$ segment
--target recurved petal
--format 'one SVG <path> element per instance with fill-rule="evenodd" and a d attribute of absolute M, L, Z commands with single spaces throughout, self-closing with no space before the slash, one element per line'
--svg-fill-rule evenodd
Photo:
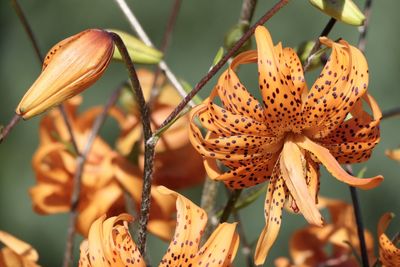
<path fill-rule="evenodd" d="M 198 251 L 202 233 L 207 222 L 207 215 L 204 210 L 201 209 L 188 199 L 174 191 L 170 190 L 163 186 L 159 186 L 158 191 L 163 194 L 171 196 L 176 199 L 177 218 L 177 222 L 174 236 L 165 255 L 164 256 L 159 266 L 181 266 L 186 266 L 188 260 L 196 256 Z"/>
<path fill-rule="evenodd" d="M 394 218 L 394 213 L 385 213 L 380 219 L 378 225 L 378 229 L 377 229 L 379 241 L 379 252 L 380 260 L 384 267 L 400 266 L 400 248 L 396 247 L 396 246 L 388 237 L 385 233 L 386 230 L 389 225 L 390 221 Z"/>
<path fill-rule="evenodd" d="M 39 266 L 35 264 L 39 257 L 37 251 L 29 244 L 23 241 L 18 239 L 12 235 L 4 231 L 0 231 L 0 242 L 6 246 L 0 252 L 0 266 L 9 267 L 18 267 Z M 20 262 L 20 265 L 14 265 L 10 264 L 11 262 L 6 258 L 2 258 L 5 256 L 4 251 L 5 248 L 9 248 L 10 252 L 6 252 L 6 254 L 10 254 L 11 257 L 15 256 L 15 261 Z M 5 265 L 1 264 L 5 263 Z"/>
<path fill-rule="evenodd" d="M 207 213 L 189 200 L 175 191 L 170 190 L 163 186 L 159 186 L 158 191 L 163 194 L 171 197 L 176 200 L 177 218 L 177 222 L 174 237 L 171 242 L 168 249 L 159 266 L 181 266 L 185 267 L 196 266 L 229 266 L 233 260 L 239 244 L 239 237 L 235 232 L 236 224 L 223 224 L 218 227 L 201 249 L 199 249 L 200 239 L 207 221 Z"/>
<path fill-rule="evenodd" d="M 260 265 L 264 263 L 267 256 L 270 250 L 278 235 L 281 223 L 282 215 L 282 210 L 288 193 L 285 185 L 284 179 L 280 173 L 279 166 L 277 166 L 274 169 L 273 180 L 271 180 L 268 186 L 264 208 L 264 212 L 266 224 L 258 240 L 254 257 L 255 264 Z"/>
<path fill-rule="evenodd" d="M 196 257 L 188 261 L 189 266 L 216 266 L 226 267 L 231 266 L 236 254 L 237 250 L 239 246 L 239 235 L 235 231 L 236 227 L 236 223 L 223 223 L 218 226 L 214 231 L 207 241 L 202 247 L 199 251 Z"/>
<path fill-rule="evenodd" d="M 371 189 L 379 185 L 383 181 L 383 177 L 379 175 L 371 178 L 358 178 L 351 175 L 344 171 L 334 157 L 330 154 L 329 150 L 322 146 L 312 141 L 304 136 L 298 136 L 296 139 L 296 144 L 302 148 L 312 153 L 327 169 L 334 177 L 340 181 L 359 188 L 364 189 Z"/>
<path fill-rule="evenodd" d="M 254 62 L 257 60 L 257 52 L 252 50 L 244 52 L 235 57 L 230 66 L 220 77 L 213 91 L 218 94 L 225 109 L 234 114 L 240 115 L 259 122 L 263 122 L 265 119 L 263 107 L 259 102 L 245 87 L 240 81 L 235 72 L 237 66 Z"/>
<path fill-rule="evenodd" d="M 138 250 L 129 233 L 127 223 L 134 219 L 128 214 L 120 214 L 119 216 L 111 217 L 106 220 L 105 216 L 101 217 L 94 222 L 90 228 L 88 240 L 83 242 L 81 246 L 80 264 L 83 266 L 91 266 L 95 267 L 102 266 L 114 266 L 123 267 L 127 266 L 142 267 L 146 266 Z M 118 223 L 123 222 L 123 225 Z"/>
<path fill-rule="evenodd" d="M 327 46 L 332 48 L 332 53 L 328 62 L 308 94 L 307 99 L 303 108 L 305 121 L 307 129 L 306 133 L 314 138 L 321 138 L 325 137 L 334 131 L 343 121 L 354 105 L 366 92 L 368 85 L 368 66 L 365 58 L 361 51 L 342 40 L 338 44 L 324 37 L 319 40 Z"/>
<path fill-rule="evenodd" d="M 280 158 L 280 170 L 286 186 L 288 189 L 301 213 L 309 223 L 319 226 L 323 226 L 323 219 L 316 205 L 315 196 L 315 190 L 311 196 L 308 188 L 306 179 L 307 177 L 307 170 L 305 158 L 299 147 L 290 139 L 285 141 L 285 143 Z"/>
<path fill-rule="evenodd" d="M 263 100 L 267 122 L 277 136 L 286 131 L 291 130 L 297 132 L 303 127 L 301 124 L 302 116 L 300 115 L 301 109 L 301 95 L 303 87 L 304 78 L 302 74 L 302 67 L 296 54 L 289 50 L 284 51 L 280 43 L 274 48 L 271 37 L 267 29 L 262 26 L 258 26 L 255 31 L 255 36 L 257 44 L 258 58 L 259 84 Z"/>
<path fill-rule="evenodd" d="M 382 114 L 374 98 L 368 94 L 365 94 L 363 98 L 356 103 L 352 112 L 352 118 L 345 121 L 333 132 L 324 138 L 317 140 L 323 144 L 338 161 L 340 163 L 355 163 L 364 161 L 370 157 L 372 150 L 379 141 L 380 139 L 380 132 L 379 125 Z M 372 116 L 365 112 L 362 106 L 362 100 L 365 99 L 373 114 Z"/>

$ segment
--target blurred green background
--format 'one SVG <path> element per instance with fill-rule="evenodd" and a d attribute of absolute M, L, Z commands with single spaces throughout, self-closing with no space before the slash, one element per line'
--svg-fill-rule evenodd
<path fill-rule="evenodd" d="M 39 216 L 32 211 L 28 190 L 35 182 L 31 164 L 31 157 L 38 145 L 38 117 L 19 124 L 4 143 L 0 145 L 0 229 L 7 231 L 32 244 L 40 252 L 40 263 L 44 266 L 56 266 L 61 264 L 66 234 L 67 215 Z M 200 1 L 183 1 L 181 10 L 166 60 L 175 74 L 194 85 L 205 74 L 222 42 L 225 33 L 238 19 L 242 1 L 222 0 L 204 0 Z M 129 25 L 112 0 L 60 0 L 44 1 L 20 0 L 21 4 L 35 33 L 43 54 L 58 41 L 87 28 L 116 28 L 129 31 Z M 400 0 L 374 1 L 366 53 L 370 68 L 370 91 L 384 110 L 400 105 L 400 91 L 398 87 L 398 79 L 400 71 L 400 59 L 398 17 Z M 0 124 L 6 124 L 23 94 L 39 74 L 40 68 L 31 45 L 8 0 L 0 0 Z M 368 165 L 367 176 L 382 174 L 386 179 L 380 187 L 370 191 L 359 191 L 365 226 L 375 234 L 377 221 L 383 212 L 390 211 L 400 214 L 400 195 L 399 164 L 386 158 L 384 154 L 385 149 L 398 147 L 400 127 L 399 117 L 382 122 L 382 139 L 369 163 L 354 167 L 358 171 L 363 165 Z M 285 46 L 295 46 L 303 40 L 316 38 L 329 19 L 305 1 L 292 1 L 266 24 L 275 42 L 282 41 Z M 156 45 L 160 44 L 172 0 L 127 1 Z M 123 64 L 113 63 L 102 79 L 84 94 L 87 105 L 104 103 L 114 87 L 127 76 Z M 289 214 L 285 212 L 280 234 L 265 265 L 270 266 L 274 258 L 288 254 L 287 247 L 289 237 L 294 230 L 306 224 L 302 216 Z M 246 233 L 250 241 L 256 240 L 264 224 L 263 211 L 264 197 L 260 197 L 256 203 L 241 212 Z M 338 182 L 324 171 L 321 178 L 321 195 L 350 200 L 349 191 L 346 185 Z M 331 34 L 332 40 L 341 37 L 355 45 L 358 39 L 357 28 L 338 23 Z M 149 250 L 155 266 L 168 245 L 151 237 Z M 254 18 L 258 18 L 277 1 L 259 1 Z M 244 70 L 242 77 L 249 82 L 248 88 L 257 88 L 256 81 L 257 73 Z M 183 192 L 199 204 L 201 187 Z M 111 123 L 102 133 L 110 140 L 116 135 L 116 128 Z M 204 89 L 200 95 L 206 96 L 215 82 L 215 77 Z M 399 219 L 395 219 L 389 234 L 399 230 Z M 243 257 L 239 251 L 235 266 L 244 266 Z M 356 1 L 361 8 L 365 1 Z M 312 85 L 312 79 L 308 79 L 308 85 Z"/>

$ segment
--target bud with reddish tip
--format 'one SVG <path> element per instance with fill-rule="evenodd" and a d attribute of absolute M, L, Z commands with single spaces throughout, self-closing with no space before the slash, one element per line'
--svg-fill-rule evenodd
<path fill-rule="evenodd" d="M 106 31 L 95 29 L 90 29 L 79 33 L 64 40 L 55 45 L 48 53 L 43 64 L 42 71 L 40 75 L 24 96 L 16 109 L 16 113 L 20 115 L 26 120 L 45 111 L 78 94 L 90 86 L 99 79 L 107 67 L 113 55 L 114 47 L 112 36 Z"/>

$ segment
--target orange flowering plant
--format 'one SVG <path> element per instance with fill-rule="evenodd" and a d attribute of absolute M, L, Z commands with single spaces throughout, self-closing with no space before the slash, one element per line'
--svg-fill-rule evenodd
<path fill-rule="evenodd" d="M 230 188 L 243 188 L 269 181 L 264 211 L 266 223 L 258 242 L 255 257 L 256 264 L 262 264 L 279 231 L 284 203 L 288 198 L 294 211 L 300 211 L 309 222 L 320 227 L 324 222 L 317 206 L 319 186 L 319 164 L 323 164 L 335 178 L 350 185 L 365 189 L 375 188 L 382 180 L 382 176 L 360 179 L 352 176 L 342 169 L 338 163 L 355 163 L 367 160 L 370 156 L 373 148 L 379 141 L 379 124 L 381 117 L 381 112 L 373 97 L 367 93 L 368 81 L 368 69 L 366 60 L 360 51 L 343 40 L 336 43 L 322 36 L 319 41 L 332 49 L 332 54 L 313 86 L 308 91 L 299 57 L 291 48 L 282 48 L 281 43 L 274 47 L 269 31 L 260 25 L 255 32 L 257 50 L 245 52 L 235 57 L 229 67 L 220 77 L 210 96 L 203 103 L 192 110 L 191 114 L 192 120 L 190 136 L 193 145 L 203 155 L 207 172 L 210 178 L 222 181 Z M 248 92 L 235 73 L 235 69 L 241 64 L 258 63 L 259 88 L 262 95 L 262 104 Z M 195 123 L 196 117 L 207 131 L 205 138 Z M 371 109 L 372 115 L 368 114 L 363 107 L 364 100 Z M 218 161 L 231 169 L 225 172 L 220 169 Z M 219 97 L 223 107 L 216 103 L 215 97 Z"/>
<path fill-rule="evenodd" d="M 26 193 L 30 198 L 28 202 L 9 200 L 2 190 L 0 203 L 25 220 L 14 224 L 26 226 L 43 234 L 34 217 L 43 214 L 42 223 L 51 215 L 67 213 L 68 219 L 63 266 L 154 266 L 178 266 L 197 267 L 274 265 L 280 267 L 343 266 L 400 266 L 398 235 L 392 236 L 387 230 L 394 214 L 386 212 L 378 222 L 377 236 L 364 229 L 356 189 L 373 190 L 383 182 L 382 172 L 391 184 L 392 178 L 386 164 L 370 170 L 376 176 L 364 178 L 362 174 L 354 175 L 351 164 L 368 162 L 381 139 L 382 120 L 400 114 L 399 108 L 383 112 L 380 91 L 371 92 L 370 79 L 378 64 L 368 62 L 364 53 L 371 5 L 367 0 L 365 13 L 351 0 L 308 0 L 292 4 L 306 8 L 300 13 L 328 15 L 330 19 L 320 36 L 302 41 L 297 50 L 274 43 L 265 23 L 291 1 L 279 0 L 256 22 L 251 22 L 257 0 L 244 0 L 239 20 L 224 37 L 224 48 L 220 48 L 205 76 L 192 88 L 180 75 L 199 72 L 195 68 L 200 63 L 195 46 L 188 42 L 190 58 L 183 58 L 184 50 L 169 55 L 167 50 L 179 10 L 181 0 L 174 1 L 160 50 L 151 41 L 125 0 L 114 0 L 136 34 L 118 29 L 86 29 L 55 44 L 43 58 L 32 29 L 17 0 L 10 1 L 26 30 L 42 66 L 21 98 L 19 104 L 7 109 L 16 113 L 10 123 L 0 130 L 1 142 L 19 121 L 38 117 L 38 146 L 30 159 L 32 172 L 14 176 L 31 177 Z M 0 267 L 24 266 L 31 267 L 47 264 L 54 252 L 48 243 L 61 238 L 46 229 L 43 240 L 24 238 L 29 244 L 9 234 L 13 216 L 0 210 Z M 363 193 L 373 196 L 365 203 L 366 215 L 375 224 L 388 203 L 396 203 L 396 196 L 382 196 L 381 188 Z M 352 206 L 341 199 L 330 199 L 320 196 L 337 193 L 329 189 L 322 166 L 334 178 L 351 189 Z M 360 26 L 359 44 L 355 47 L 346 31 L 346 40 L 327 37 L 337 22 Z M 306 224 L 291 223 L 281 231 L 296 226 L 290 239 L 277 242 L 285 207 L 291 217 L 300 214 Z M 112 92 L 104 106 L 93 105 L 103 95 L 98 92 L 111 80 L 120 84 Z M 385 151 L 389 159 L 400 160 L 398 149 Z M 81 236 L 79 261 L 74 254 L 77 234 Z M 255 204 L 262 193 L 266 196 L 261 202 L 264 212 L 256 212 Z M 209 92 L 198 94 L 214 77 L 216 83 Z M 293 29 L 292 20 L 285 20 L 288 31 L 281 31 L 285 36 Z M 177 53 L 180 57 L 171 69 L 167 63 Z M 120 78 L 121 62 L 127 70 L 127 77 Z M 385 63 L 384 81 L 393 68 Z M 184 62 L 188 72 L 174 73 Z M 228 17 L 233 2 L 225 6 L 223 12 Z M 38 256 L 44 241 L 49 251 Z M 35 213 L 26 212 L 20 205 L 27 204 Z M 204 39 L 196 32 L 196 42 L 203 45 Z M 308 35 L 310 25 L 301 30 L 302 37 Z M 2 71 L 20 63 L 17 59 Z M 152 17 L 152 8 L 147 8 L 146 16 Z M 305 81 L 315 76 L 311 86 Z M 384 155 L 379 147 L 375 154 Z M 258 9 L 268 4 L 259 2 Z M 397 165 L 384 157 L 388 164 Z M 322 67 L 319 73 L 310 72 Z M 274 21 L 269 27 L 275 31 Z"/>

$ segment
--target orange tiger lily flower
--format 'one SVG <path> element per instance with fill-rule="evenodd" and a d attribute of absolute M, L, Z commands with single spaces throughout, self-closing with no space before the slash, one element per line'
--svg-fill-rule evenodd
<path fill-rule="evenodd" d="M 142 183 L 142 173 L 138 167 L 132 165 L 118 153 L 110 148 L 108 144 L 97 136 L 87 158 L 81 180 L 81 192 L 78 206 L 77 229 L 86 237 L 92 222 L 105 213 L 116 215 L 127 210 L 124 194 L 128 192 L 134 201 L 138 211 L 140 207 Z M 71 148 L 70 137 L 59 110 L 53 110 L 42 118 L 40 126 L 40 145 L 33 157 L 32 163 L 36 176 L 37 184 L 30 189 L 30 194 L 33 202 L 34 210 L 41 214 L 51 214 L 69 211 L 73 184 L 73 179 L 76 169 L 76 156 Z M 152 196 L 152 208 L 150 214 L 149 231 L 164 239 L 170 239 L 173 233 L 175 219 L 172 213 L 175 203 L 153 189 Z M 77 113 L 77 109 L 81 102 L 81 96 L 66 101 L 65 106 L 79 150 L 85 146 L 96 116 L 101 112 L 102 108 L 94 108 L 80 114 Z M 117 109 L 112 108 L 109 114 L 118 120 L 123 120 L 123 114 Z"/>
<path fill-rule="evenodd" d="M 381 111 L 373 98 L 367 93 L 368 79 L 368 69 L 366 60 L 360 51 L 343 40 L 336 43 L 324 37 L 320 38 L 321 43 L 332 48 L 331 56 L 312 88 L 308 91 L 300 61 L 293 49 L 284 47 L 280 44 L 274 47 L 269 33 L 265 27 L 259 26 L 255 32 L 257 50 L 244 52 L 235 57 L 229 67 L 220 77 L 209 98 L 191 111 L 190 139 L 194 146 L 204 158 L 207 173 L 213 179 L 223 181 L 229 188 L 243 188 L 269 181 L 265 204 L 266 225 L 257 244 L 255 259 L 256 264 L 262 264 L 278 234 L 281 222 L 282 207 L 288 198 L 294 211 L 300 211 L 308 222 L 322 227 L 323 219 L 316 205 L 319 187 L 319 164 L 323 164 L 336 179 L 350 185 L 365 189 L 375 188 L 383 180 L 383 176 L 361 179 L 351 176 L 341 168 L 340 163 L 353 163 L 365 161 L 370 157 L 373 148 L 379 141 L 379 124 L 381 117 Z M 237 76 L 235 70 L 239 65 L 258 62 L 259 86 L 262 97 L 262 104 L 248 92 Z M 204 138 L 195 121 L 196 117 L 207 132 Z M 372 116 L 363 109 L 363 101 L 371 108 Z M 216 162 L 223 164 L 231 170 L 222 172 Z M 219 96 L 222 108 L 214 99 Z"/>
<path fill-rule="evenodd" d="M 293 264 L 288 258 L 279 258 L 275 260 L 275 267 L 297 267 L 332 266 L 355 267 L 360 265 L 352 253 L 352 248 L 356 249 L 360 254 L 360 249 L 356 223 L 352 206 L 344 202 L 338 200 L 320 199 L 319 207 L 326 207 L 330 213 L 331 222 L 321 227 L 310 225 L 295 232 L 292 236 L 289 242 L 289 248 L 291 257 Z M 372 235 L 369 231 L 365 230 L 364 235 L 365 235 L 366 245 L 370 263 L 374 262 L 374 245 Z M 332 252 L 328 254 L 326 248 L 330 245 L 332 248 Z"/>
<path fill-rule="evenodd" d="M 391 267 L 400 266 L 400 249 L 397 244 L 390 240 L 385 233 L 386 230 L 389 225 L 390 221 L 393 219 L 394 215 L 393 213 L 385 213 L 380 219 L 377 230 L 378 234 L 379 242 L 379 259 L 383 267 Z M 395 241 L 398 242 L 399 240 Z"/>
<path fill-rule="evenodd" d="M 37 251 L 30 245 L 3 231 L 0 231 L 0 243 L 4 244 L 4 247 L 0 251 L 0 267 L 41 267 L 36 263 L 39 257 Z"/>
<path fill-rule="evenodd" d="M 20 115 L 26 120 L 45 111 L 78 94 L 96 82 L 102 75 L 108 66 L 113 54 L 114 48 L 113 40 L 110 34 L 103 30 L 93 29 L 89 29 L 68 38 L 56 44 L 47 54 L 44 61 L 41 73 L 37 79 L 24 96 L 16 109 L 16 113 Z"/>
<path fill-rule="evenodd" d="M 159 186 L 158 191 L 176 201 L 177 216 L 177 220 L 174 238 L 172 240 L 166 253 L 158 266 L 180 266 L 184 267 L 193 266 L 231 266 L 236 254 L 239 244 L 239 236 L 235 231 L 236 223 L 224 223 L 219 225 L 204 245 L 199 249 L 201 237 L 207 222 L 207 217 L 206 212 L 197 206 L 187 198 L 174 191 L 170 190 L 163 186 Z M 103 216 L 94 222 L 90 229 L 88 239 L 82 242 L 80 249 L 80 257 L 79 266 L 83 267 L 114 266 L 130 266 L 139 267 L 146 266 L 128 230 L 127 222 L 134 220 L 129 214 L 122 214 L 121 215 L 107 219 Z M 124 224 L 117 224 L 122 221 Z"/>
<path fill-rule="evenodd" d="M 177 120 L 169 129 L 162 134 L 159 141 L 156 146 L 156 153 L 154 161 L 155 170 L 154 175 L 154 184 L 159 185 L 163 185 L 175 190 L 196 185 L 202 182 L 205 177 L 205 172 L 201 157 L 192 146 L 187 133 L 189 125 L 189 116 L 187 115 Z M 123 155 L 129 155 L 136 143 L 143 144 L 142 125 L 138 108 L 130 92 L 125 92 L 122 96 L 122 105 L 126 108 L 125 119 L 120 123 L 121 130 L 121 134 L 116 143 L 117 150 Z M 166 82 L 165 76 L 159 74 L 157 86 L 160 87 L 160 92 L 153 106 L 151 117 L 152 126 L 153 130 L 157 129 L 165 119 L 181 101 L 181 97 L 173 87 L 172 85 Z M 148 70 L 140 68 L 137 72 L 146 101 L 150 99 L 154 78 L 154 74 Z M 141 146 L 139 156 L 139 165 L 142 169 L 144 165 L 144 147 Z"/>

